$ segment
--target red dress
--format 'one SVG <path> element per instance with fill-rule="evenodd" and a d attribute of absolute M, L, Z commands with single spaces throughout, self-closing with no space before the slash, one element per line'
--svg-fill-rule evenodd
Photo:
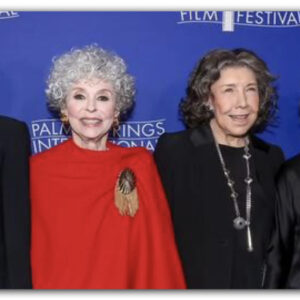
<path fill-rule="evenodd" d="M 37 289 L 177 289 L 185 288 L 184 278 L 175 242 L 169 210 L 156 167 L 150 153 L 142 148 L 123 148 L 108 142 L 109 151 L 95 151 L 78 148 L 71 139 L 31 158 L 32 243 L 31 248 L 33 287 Z M 114 202 L 114 189 L 119 174 L 126 166 L 134 170 L 139 200 L 139 209 L 134 217 L 121 216 Z"/>

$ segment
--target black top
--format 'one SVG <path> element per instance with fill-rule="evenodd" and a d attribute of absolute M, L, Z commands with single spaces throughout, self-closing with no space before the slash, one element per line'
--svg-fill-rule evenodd
<path fill-rule="evenodd" d="M 182 261 L 188 288 L 205 288 L 209 289 L 224 288 L 260 288 L 263 282 L 264 264 L 274 220 L 275 176 L 283 160 L 282 151 L 277 146 L 272 146 L 253 136 L 250 140 L 251 165 L 253 169 L 254 185 L 253 192 L 255 199 L 253 203 L 252 216 L 253 223 L 251 225 L 253 244 L 255 251 L 251 254 L 245 252 L 246 247 L 245 238 L 242 232 L 237 233 L 233 226 L 234 210 L 230 194 L 217 152 L 211 130 L 207 124 L 196 128 L 177 133 L 161 135 L 154 154 L 171 209 L 178 248 Z M 242 164 L 238 161 L 229 163 L 232 169 L 237 171 L 235 177 L 244 176 L 238 166 Z M 243 196 L 241 206 L 243 217 L 245 209 Z M 230 160 L 229 156 L 226 149 L 224 153 L 225 160 Z M 239 155 L 232 155 L 234 159 L 240 160 Z M 229 149 L 229 151 L 239 151 L 240 149 Z M 241 190 L 239 194 L 246 195 Z"/>
<path fill-rule="evenodd" d="M 25 123 L 6 117 L 0 116 L 0 178 L 1 182 L 0 189 L 0 288 L 7 288 L 11 289 L 22 288 L 31 288 L 30 258 L 30 214 L 29 191 L 29 168 L 30 142 L 28 129 Z"/>
<path fill-rule="evenodd" d="M 265 286 L 267 288 L 281 288 L 300 289 L 300 155 L 298 155 L 284 163 L 280 172 L 278 180 L 278 189 L 276 205 L 276 229 L 275 229 L 272 241 L 271 250 L 268 257 L 267 272 Z"/>
<path fill-rule="evenodd" d="M 231 275 L 230 288 L 236 289 L 243 288 L 257 288 L 256 283 L 257 281 L 254 274 L 248 270 L 248 264 L 257 264 L 256 259 L 257 250 L 255 246 L 253 252 L 249 252 L 247 249 L 248 242 L 246 228 L 239 230 L 235 229 L 232 225 L 233 247 L 232 270 Z M 243 157 L 244 153 L 244 148 L 236 148 L 224 145 L 220 145 L 221 152 L 227 169 L 230 169 L 230 177 L 234 182 L 234 188 L 238 195 L 237 200 L 241 217 L 246 218 L 246 184 L 244 180 L 247 175 L 246 162 Z M 257 220 L 253 218 L 258 216 L 258 214 L 254 214 L 254 210 L 259 211 L 263 210 L 262 203 L 267 200 L 262 198 L 265 196 L 259 192 L 259 185 L 254 170 L 253 159 L 250 158 L 249 162 L 250 168 L 250 175 L 253 179 L 251 186 L 252 201 L 251 202 L 251 215 L 250 222 L 256 224 Z M 232 221 L 236 216 L 234 208 L 233 200 L 227 205 L 232 206 Z M 252 231 L 252 242 L 256 245 L 256 235 Z M 224 175 L 224 177 L 225 183 L 227 181 Z M 230 189 L 228 187 L 228 193 L 230 193 Z M 225 202 L 228 199 L 224 199 Z"/>

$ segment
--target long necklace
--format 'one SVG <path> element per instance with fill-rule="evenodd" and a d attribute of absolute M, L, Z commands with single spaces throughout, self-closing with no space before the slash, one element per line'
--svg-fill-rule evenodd
<path fill-rule="evenodd" d="M 244 229 L 246 226 L 247 232 L 247 250 L 252 253 L 253 249 L 250 224 L 251 214 L 251 184 L 253 180 L 251 177 L 250 171 L 249 160 L 251 156 L 249 149 L 249 140 L 247 136 L 245 139 L 245 144 L 243 158 L 245 159 L 246 165 L 247 174 L 244 180 L 246 184 L 246 219 L 241 217 L 239 208 L 237 200 L 238 195 L 234 188 L 234 181 L 230 177 L 230 173 L 225 164 L 221 151 L 220 147 L 215 138 L 214 139 L 219 158 L 222 166 L 223 172 L 227 180 L 227 184 L 231 191 L 230 197 L 232 198 L 234 206 L 236 216 L 233 221 L 233 225 L 235 229 L 240 230 Z"/>

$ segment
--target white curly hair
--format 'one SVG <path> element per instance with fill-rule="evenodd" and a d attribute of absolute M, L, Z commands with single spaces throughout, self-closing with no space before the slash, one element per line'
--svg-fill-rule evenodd
<path fill-rule="evenodd" d="M 47 86 L 46 93 L 48 100 L 48 105 L 51 110 L 60 112 L 65 106 L 66 97 L 71 87 L 79 81 L 97 78 L 110 82 L 114 89 L 117 96 L 116 101 L 116 106 L 120 113 L 123 114 L 127 112 L 132 106 L 134 102 L 135 88 L 135 84 L 134 79 L 131 75 L 127 73 L 127 67 L 125 61 L 117 55 L 109 52 L 97 46 L 97 44 L 92 44 L 79 49 L 73 48 L 68 52 L 58 57 L 53 57 L 53 65 L 47 81 Z"/>

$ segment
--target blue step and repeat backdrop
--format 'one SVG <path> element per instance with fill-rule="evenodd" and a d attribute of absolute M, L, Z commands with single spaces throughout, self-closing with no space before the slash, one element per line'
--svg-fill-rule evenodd
<path fill-rule="evenodd" d="M 33 153 L 37 153 L 56 145 L 67 138 L 70 132 L 61 122 L 48 112 L 45 97 L 45 84 L 53 58 L 75 47 L 96 43 L 103 48 L 114 51 L 127 61 L 130 73 L 136 78 L 137 92 L 135 110 L 129 119 L 121 125 L 116 137 L 112 138 L 117 143 L 123 146 L 143 146 L 150 150 L 154 150 L 158 138 L 162 133 L 178 131 L 185 128 L 178 115 L 178 105 L 185 93 L 188 77 L 199 58 L 211 49 L 243 47 L 254 51 L 266 61 L 272 73 L 278 76 L 277 84 L 279 96 L 279 114 L 275 125 L 259 135 L 265 140 L 282 147 L 287 158 L 300 152 L 300 120 L 299 111 L 300 89 L 300 11 L 135 11 L 93 11 L 89 12 L 13 11 L 0 11 L 0 75 L 1 99 L 0 114 L 9 116 L 25 121 L 30 129 Z"/>

